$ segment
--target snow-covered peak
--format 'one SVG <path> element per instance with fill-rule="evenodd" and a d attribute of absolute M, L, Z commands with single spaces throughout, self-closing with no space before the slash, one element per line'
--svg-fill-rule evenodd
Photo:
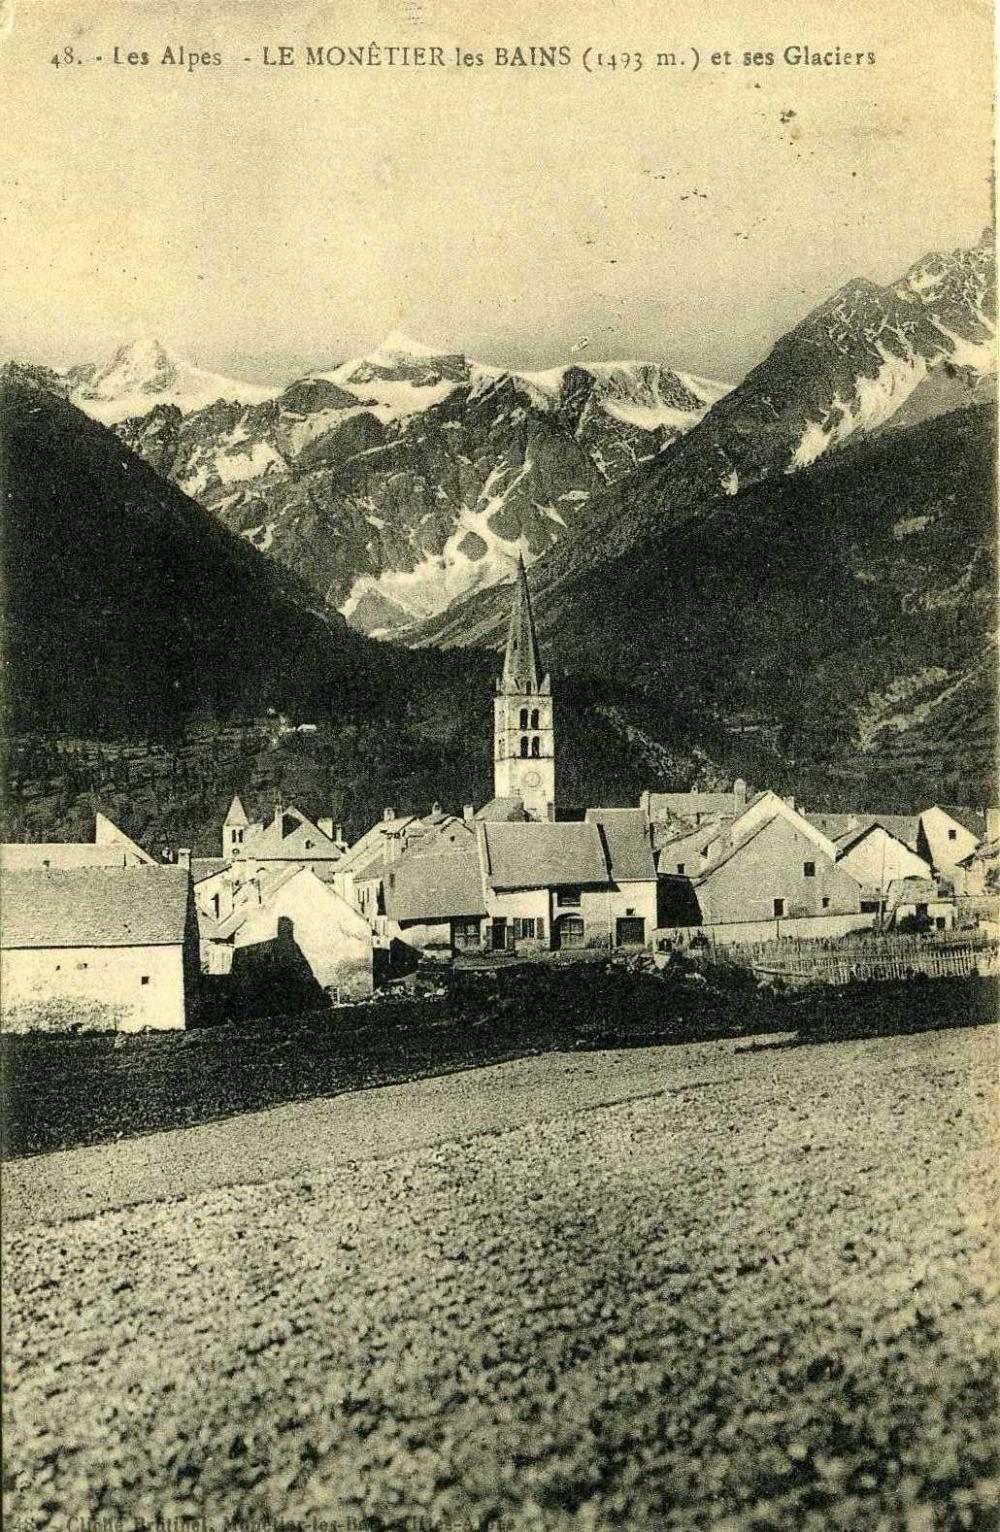
<path fill-rule="evenodd" d="M 394 330 L 387 335 L 373 353 L 369 355 L 368 360 L 387 357 L 392 358 L 405 357 L 427 359 L 457 354 L 445 347 L 431 347 L 413 339 L 400 330 Z"/>
<path fill-rule="evenodd" d="M 145 413 L 158 404 L 174 404 L 185 413 L 204 408 L 221 399 L 250 404 L 275 397 L 279 390 L 203 370 L 173 354 L 156 338 L 141 337 L 118 347 L 105 364 L 80 370 L 81 380 L 71 397 L 86 413 L 106 424 L 117 423 L 131 416 Z"/>

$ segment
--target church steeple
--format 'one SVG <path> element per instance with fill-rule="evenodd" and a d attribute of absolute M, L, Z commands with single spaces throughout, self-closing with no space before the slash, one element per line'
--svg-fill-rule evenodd
<path fill-rule="evenodd" d="M 498 679 L 494 710 L 494 773 L 495 793 L 498 798 L 520 798 L 529 817 L 540 820 L 552 819 L 555 809 L 555 752 L 553 702 L 549 675 L 542 673 L 534 627 L 527 577 L 523 559 L 519 557 L 514 585 L 513 602 L 502 676 Z"/>
<path fill-rule="evenodd" d="M 523 557 L 519 554 L 515 582 L 514 595 L 502 678 L 505 689 L 528 693 L 539 691 L 539 661 L 527 577 Z"/>

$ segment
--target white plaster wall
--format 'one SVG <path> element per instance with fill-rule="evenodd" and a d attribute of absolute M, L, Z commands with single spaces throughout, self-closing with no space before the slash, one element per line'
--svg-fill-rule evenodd
<path fill-rule="evenodd" d="M 887 888 L 894 879 L 916 876 L 928 877 L 931 870 L 927 862 L 879 827 L 870 833 L 858 844 L 838 859 L 837 866 L 848 873 L 864 887 Z"/>
<path fill-rule="evenodd" d="M 63 1030 L 75 1025 L 95 1030 L 179 1029 L 186 1025 L 182 949 L 179 945 L 152 947 L 9 949 L 0 953 L 0 994 L 5 1028 L 10 1031 Z"/>
<path fill-rule="evenodd" d="M 963 826 L 958 825 L 939 808 L 934 807 L 920 815 L 921 823 L 934 867 L 949 874 L 955 866 L 974 851 L 980 843 L 978 838 Z M 955 830 L 955 840 L 949 840 L 949 830 Z"/>
<path fill-rule="evenodd" d="M 307 870 L 303 870 L 274 893 L 265 905 L 252 913 L 236 934 L 234 947 L 241 948 L 277 940 L 279 918 L 291 919 L 293 938 L 309 965 L 319 986 L 328 989 L 339 989 L 344 996 L 357 997 L 370 994 L 373 988 L 373 956 L 372 931 L 364 917 Z"/>

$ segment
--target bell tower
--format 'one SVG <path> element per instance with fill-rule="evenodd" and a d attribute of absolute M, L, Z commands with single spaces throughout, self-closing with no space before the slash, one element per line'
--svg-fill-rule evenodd
<path fill-rule="evenodd" d="M 524 559 L 519 557 L 514 587 L 514 597 L 502 675 L 497 682 L 494 703 L 494 796 L 522 799 L 526 814 L 532 819 L 542 821 L 555 818 L 555 751 L 553 705 L 550 676 L 541 676 Z"/>

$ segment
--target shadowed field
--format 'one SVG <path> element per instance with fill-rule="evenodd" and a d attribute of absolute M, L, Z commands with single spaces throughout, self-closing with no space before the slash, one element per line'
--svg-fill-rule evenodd
<path fill-rule="evenodd" d="M 561 1079 L 559 1116 L 242 1187 L 223 1187 L 12 1234 L 6 1250 L 7 1512 L 42 1527 L 68 1516 L 269 1518 L 387 1529 L 415 1516 L 431 1527 L 596 1527 L 937 1529 L 994 1525 L 998 1506 L 993 1442 L 996 1233 L 987 1216 L 996 1203 L 995 1033 L 980 1028 L 761 1052 L 708 1044 L 721 1065 L 703 1088 L 575 1108 L 575 1074 Z"/>
<path fill-rule="evenodd" d="M 672 1044 L 793 1031 L 800 1041 L 905 1033 L 993 1021 L 997 1010 L 996 982 L 977 978 L 869 984 L 782 993 L 759 987 L 743 968 L 710 967 L 702 974 L 683 964 L 661 973 L 597 959 L 562 967 L 540 963 L 442 977 L 441 993 L 305 1015 L 147 1035 L 5 1036 L 0 1042 L 4 1094 L 3 1143 L 5 1159 L 214 1121 L 287 1103 L 414 1080 L 551 1052 Z"/>

